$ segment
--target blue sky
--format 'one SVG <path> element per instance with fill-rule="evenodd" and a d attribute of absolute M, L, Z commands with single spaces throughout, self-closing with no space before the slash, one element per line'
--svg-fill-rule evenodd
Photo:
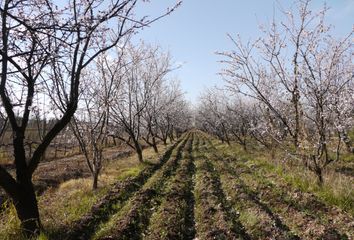
<path fill-rule="evenodd" d="M 183 63 L 182 67 L 173 73 L 180 79 L 182 87 L 187 94 L 187 98 L 193 103 L 196 103 L 199 95 L 206 87 L 210 87 L 214 85 L 220 85 L 224 82 L 217 74 L 222 66 L 217 62 L 221 58 L 214 54 L 217 51 L 223 51 L 232 49 L 232 45 L 225 34 L 229 33 L 233 35 L 240 34 L 243 40 L 254 39 L 261 35 L 258 27 L 261 23 L 267 25 L 272 21 L 274 11 L 276 19 L 281 14 L 277 11 L 279 3 L 286 9 L 292 6 L 292 1 L 278 0 L 184 0 L 181 6 L 169 16 L 160 20 L 136 35 L 135 40 L 141 39 L 147 42 L 160 45 L 165 50 L 169 50 L 175 63 Z M 331 8 L 328 13 L 327 22 L 335 26 L 334 34 L 342 36 L 351 31 L 354 23 L 354 0 L 331 0 L 326 3 Z M 168 6 L 173 6 L 176 0 L 151 0 L 151 3 L 145 3 L 139 7 L 137 14 L 155 16 L 166 11 Z M 316 10 L 323 6 L 324 1 L 320 0 L 314 0 L 312 3 L 312 9 Z"/>

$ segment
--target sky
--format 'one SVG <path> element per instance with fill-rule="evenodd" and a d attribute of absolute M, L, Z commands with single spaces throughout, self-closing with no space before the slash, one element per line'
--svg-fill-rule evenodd
<path fill-rule="evenodd" d="M 142 40 L 152 44 L 161 46 L 163 50 L 171 53 L 173 60 L 176 64 L 182 64 L 182 67 L 174 71 L 173 76 L 179 79 L 188 99 L 193 103 L 197 103 L 199 95 L 205 88 L 223 84 L 221 77 L 217 74 L 223 66 L 218 61 L 222 59 L 214 52 L 232 50 L 232 45 L 226 34 L 234 36 L 239 34 L 244 41 L 255 39 L 260 36 L 259 25 L 269 25 L 273 18 L 278 19 L 282 14 L 278 12 L 280 6 L 285 9 L 294 8 L 293 1 L 281 0 L 184 0 L 181 6 L 170 15 L 154 23 L 149 27 L 143 29 L 140 33 L 136 35 L 134 41 Z M 340 37 L 349 33 L 354 26 L 354 0 L 327 0 L 326 4 L 330 9 L 327 16 L 327 22 L 335 27 L 333 33 Z M 148 3 L 144 3 L 137 8 L 137 15 L 157 16 L 165 12 L 168 7 L 175 4 L 177 0 L 152 0 Z M 313 0 L 311 6 L 313 10 L 320 9 L 325 2 L 320 0 Z"/>

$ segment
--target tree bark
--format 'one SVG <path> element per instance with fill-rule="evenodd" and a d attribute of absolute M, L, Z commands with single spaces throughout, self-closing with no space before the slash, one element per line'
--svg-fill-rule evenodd
<path fill-rule="evenodd" d="M 152 138 L 152 145 L 155 153 L 158 153 L 158 150 L 156 140 L 154 136 Z"/>
<path fill-rule="evenodd" d="M 136 152 L 138 157 L 138 160 L 141 164 L 143 161 L 142 149 L 140 143 L 138 141 L 134 141 L 135 149 Z"/>
<path fill-rule="evenodd" d="M 40 220 L 39 216 L 38 205 L 35 193 L 31 179 L 28 179 L 28 181 L 17 186 L 17 193 L 13 199 L 14 205 L 18 216 L 21 222 L 21 227 L 24 233 L 27 238 L 32 238 L 38 236 L 40 232 L 41 226 Z"/>
<path fill-rule="evenodd" d="M 226 143 L 230 146 L 230 141 L 228 136 L 226 132 L 225 133 L 225 139 Z"/>
<path fill-rule="evenodd" d="M 319 187 L 322 187 L 324 183 L 323 175 L 322 170 L 321 168 L 317 168 L 315 172 L 317 177 L 318 182 L 317 180 L 317 182 Z"/>
<path fill-rule="evenodd" d="M 172 143 L 174 140 L 174 135 L 172 130 L 169 135 L 170 142 Z"/>
<path fill-rule="evenodd" d="M 140 148 L 136 150 L 137 152 L 139 162 L 142 163 L 143 161 L 143 157 L 141 148 Z"/>
<path fill-rule="evenodd" d="M 352 142 L 350 138 L 346 132 L 344 130 L 342 133 L 342 138 L 345 144 L 347 152 L 350 153 L 354 153 L 353 151 Z"/>
<path fill-rule="evenodd" d="M 92 189 L 95 190 L 97 189 L 98 185 L 98 181 L 99 171 L 94 171 L 93 174 L 93 182 Z"/>

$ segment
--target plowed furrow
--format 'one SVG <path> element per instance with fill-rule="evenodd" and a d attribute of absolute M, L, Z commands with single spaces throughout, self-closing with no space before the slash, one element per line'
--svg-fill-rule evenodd
<path fill-rule="evenodd" d="M 193 160 L 191 155 L 193 139 L 190 139 L 183 153 L 179 168 L 177 170 L 175 175 L 168 184 L 164 198 L 161 205 L 152 216 L 149 229 L 145 235 L 144 239 L 152 240 L 157 239 L 194 239 L 190 237 L 193 227 L 188 224 L 188 212 L 190 206 L 188 206 L 192 185 L 192 177 L 194 169 Z"/>
<path fill-rule="evenodd" d="M 135 177 L 122 181 L 117 182 L 112 188 L 99 202 L 94 205 L 89 213 L 85 214 L 82 218 L 75 222 L 70 226 L 70 231 L 63 236 L 58 236 L 57 240 L 58 239 L 66 239 L 70 240 L 85 239 L 89 239 L 97 229 L 99 225 L 107 221 L 112 214 L 117 211 L 117 206 L 121 205 L 129 199 L 135 192 L 139 190 L 148 179 L 169 160 L 172 153 L 177 146 L 181 140 L 179 140 L 165 151 L 163 155 L 160 159 L 158 164 L 150 165 L 146 167 Z"/>
<path fill-rule="evenodd" d="M 161 169 L 154 174 L 144 185 L 115 216 L 113 216 L 108 226 L 103 226 L 103 231 L 98 233 L 97 239 L 141 239 L 143 233 L 148 225 L 150 217 L 154 211 L 161 203 L 161 194 L 166 183 L 175 172 L 180 161 L 182 152 L 189 137 L 188 135 L 178 146 L 176 151 L 168 161 L 163 165 Z"/>
<path fill-rule="evenodd" d="M 209 149 L 205 139 L 203 139 L 199 150 L 197 150 L 198 155 L 195 160 L 196 168 L 196 179 L 195 192 L 196 206 L 195 210 L 196 222 L 197 238 L 202 239 L 250 239 L 245 233 L 242 226 L 237 222 L 236 217 L 231 213 L 227 213 L 227 202 L 224 194 L 222 190 L 219 177 L 209 160 L 202 153 Z"/>
<path fill-rule="evenodd" d="M 229 188 L 227 192 L 235 207 L 251 221 L 250 227 L 253 238 L 264 239 L 267 235 L 274 239 L 350 239 L 351 231 L 346 223 L 351 222 L 340 213 L 334 216 L 329 212 L 329 208 L 322 203 L 307 194 L 300 191 L 296 191 L 290 186 L 285 185 L 283 180 L 277 176 L 268 176 L 266 171 L 262 170 L 260 166 L 247 163 L 247 160 L 240 160 L 236 156 L 214 155 L 218 153 L 214 151 L 213 154 L 219 167 L 219 171 L 225 175 L 224 184 Z M 251 220 L 254 216 L 258 216 L 255 220 Z M 332 215 L 330 220 L 325 219 Z M 308 199 L 305 202 L 302 198 Z M 253 216 L 249 216 L 251 212 Z"/>

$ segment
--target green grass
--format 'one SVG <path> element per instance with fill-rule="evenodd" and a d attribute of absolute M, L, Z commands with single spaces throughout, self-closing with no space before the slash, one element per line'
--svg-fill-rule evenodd
<path fill-rule="evenodd" d="M 144 168 L 147 164 L 142 163 L 134 167 L 128 167 L 124 169 L 120 170 L 122 171 L 120 175 L 118 175 L 116 179 L 121 181 L 125 180 L 130 177 L 134 177 L 138 175 Z"/>
<path fill-rule="evenodd" d="M 130 210 L 134 205 L 133 201 L 129 201 L 117 206 L 117 210 L 115 214 L 113 214 L 107 222 L 101 224 L 97 231 L 96 231 L 92 239 L 98 239 L 105 236 L 113 231 L 116 224 L 121 218 L 128 214 Z M 164 175 L 164 171 L 166 171 L 172 163 L 171 160 L 173 160 L 177 157 L 179 150 L 183 145 L 183 141 L 178 144 L 178 145 L 173 151 L 168 161 L 159 171 L 154 173 L 147 181 L 142 187 L 142 190 L 152 188 L 161 193 L 165 179 Z M 156 202 L 161 202 L 160 195 L 153 200 Z M 143 206 L 137 210 L 140 211 L 145 207 Z M 132 170 L 133 174 L 136 170 Z"/>
<path fill-rule="evenodd" d="M 353 166 L 354 162 L 354 154 L 345 152 L 346 153 L 341 154 L 340 159 L 342 162 L 346 164 L 351 163 Z"/>
<path fill-rule="evenodd" d="M 252 228 L 255 226 L 257 226 L 259 222 L 259 217 L 257 212 L 250 211 L 250 209 L 247 209 L 247 211 L 242 210 L 240 211 L 239 220 L 243 223 L 245 227 Z"/>
<path fill-rule="evenodd" d="M 309 192 L 315 194 L 320 200 L 329 205 L 338 207 L 346 211 L 352 215 L 354 215 L 354 191 L 352 187 L 352 179 L 349 177 L 340 175 L 334 171 L 334 167 L 330 168 L 325 174 L 325 183 L 323 187 L 318 186 L 316 176 L 306 168 L 301 166 L 291 166 L 286 163 L 279 164 L 280 161 L 276 159 L 272 159 L 270 155 L 263 151 L 253 151 L 252 153 L 243 151 L 242 147 L 235 144 L 230 147 L 226 145 L 221 145 L 217 148 L 225 155 L 237 157 L 237 164 L 244 164 L 253 170 L 258 169 L 251 177 L 264 182 L 265 180 L 269 181 L 273 179 L 265 179 L 262 175 L 266 173 L 274 174 L 278 176 L 295 189 L 299 189 L 303 192 Z M 344 155 L 346 159 L 340 163 L 345 165 L 352 161 L 352 156 Z M 283 157 L 279 151 L 276 155 L 279 158 Z M 272 181 L 279 181 L 279 179 L 275 179 Z M 257 178 L 257 171 L 259 176 Z"/>
<path fill-rule="evenodd" d="M 348 212 L 352 215 L 354 215 L 354 192 L 352 187 L 352 183 L 349 178 L 345 177 L 344 181 L 339 180 L 340 176 L 336 175 L 337 176 L 332 176 L 328 174 L 325 177 L 325 183 L 322 187 L 318 186 L 316 177 L 306 169 L 301 169 L 301 167 L 297 167 L 297 169 L 293 171 L 283 169 L 279 166 L 277 167 L 273 166 L 267 169 L 273 169 L 272 171 L 282 177 L 284 180 L 295 188 L 300 190 L 303 192 L 309 192 L 314 194 L 325 203 L 331 205 L 336 206 Z"/>

